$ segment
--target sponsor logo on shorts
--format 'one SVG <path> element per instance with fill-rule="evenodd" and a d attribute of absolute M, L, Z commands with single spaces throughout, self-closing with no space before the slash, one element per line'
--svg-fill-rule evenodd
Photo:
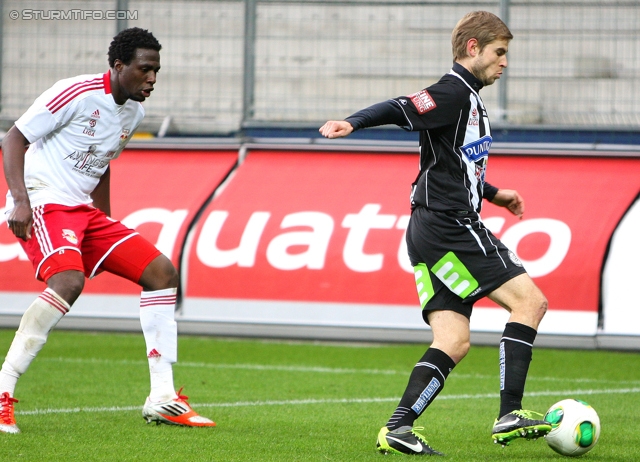
<path fill-rule="evenodd" d="M 471 297 L 477 295 L 482 289 L 482 287 L 479 287 L 471 293 L 470 292 L 469 297 Z"/>
<path fill-rule="evenodd" d="M 472 294 L 479 286 L 478 281 L 474 278 L 466 267 L 453 252 L 447 252 L 430 270 L 454 293 L 463 299 Z"/>
<path fill-rule="evenodd" d="M 420 263 L 413 267 L 417 290 L 422 309 L 425 307 L 427 302 L 433 297 L 434 291 L 431 280 L 428 268 L 424 263 Z"/>
<path fill-rule="evenodd" d="M 436 103 L 426 89 L 421 91 L 408 96 L 409 97 L 417 109 L 419 114 L 423 114 L 427 112 L 436 108 Z"/>
<path fill-rule="evenodd" d="M 62 232 L 62 237 L 71 243 L 75 245 L 77 245 L 78 241 L 77 237 L 74 231 L 72 230 L 67 229 L 63 229 Z"/>
<path fill-rule="evenodd" d="M 516 266 L 520 267 L 524 266 L 523 265 L 521 261 L 516 255 L 513 251 L 509 250 L 508 253 L 508 255 L 510 259 Z"/>

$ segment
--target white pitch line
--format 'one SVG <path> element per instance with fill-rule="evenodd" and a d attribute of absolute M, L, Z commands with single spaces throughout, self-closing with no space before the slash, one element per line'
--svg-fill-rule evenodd
<path fill-rule="evenodd" d="M 211 369 L 253 370 L 260 371 L 293 372 L 308 372 L 334 374 L 358 374 L 381 375 L 395 375 L 408 376 L 412 370 L 408 369 L 403 371 L 372 369 L 338 368 L 303 366 L 288 366 L 235 363 L 237 364 L 210 363 L 194 362 L 178 362 L 173 366 L 178 368 L 183 367 Z M 75 358 L 59 357 L 57 358 L 39 358 L 39 361 L 44 361 L 85 364 L 142 365 L 148 365 L 147 360 L 113 360 L 98 358 Z M 528 382 L 538 381 L 584 383 L 627 385 L 633 386 L 640 385 L 640 381 L 601 380 L 601 379 L 550 377 L 528 376 Z M 497 378 L 497 367 L 495 375 L 467 374 L 460 374 L 454 373 L 450 378 L 469 379 L 487 379 L 492 380 Z"/>
<path fill-rule="evenodd" d="M 388 398 L 359 398 L 325 399 L 277 400 L 253 401 L 243 401 L 223 403 L 206 403 L 192 404 L 193 407 L 203 407 L 222 408 L 226 407 L 273 406 L 309 405 L 322 404 L 361 404 L 391 402 L 397 402 L 400 397 L 392 397 Z M 125 407 L 101 407 L 54 409 L 39 409 L 28 411 L 16 411 L 15 415 L 36 415 L 61 414 L 140 411 L 142 406 L 127 406 Z M 526 396 L 578 396 L 604 394 L 629 394 L 640 393 L 640 388 L 622 388 L 624 389 L 556 390 L 533 392 L 528 392 Z M 487 394 L 440 395 L 437 400 L 486 399 L 492 399 L 499 398 L 499 393 L 491 393 Z"/>

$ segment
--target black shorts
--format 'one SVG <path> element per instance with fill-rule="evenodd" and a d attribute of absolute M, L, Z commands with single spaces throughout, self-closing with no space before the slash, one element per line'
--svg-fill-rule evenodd
<path fill-rule="evenodd" d="M 427 312 L 434 310 L 451 310 L 470 318 L 474 303 L 511 279 L 526 272 L 517 256 L 510 250 L 486 228 L 476 213 L 462 214 L 451 212 L 435 212 L 422 207 L 416 207 L 412 214 L 406 233 L 407 247 L 410 260 L 414 270 L 418 294 L 423 311 L 423 317 L 427 323 Z"/>

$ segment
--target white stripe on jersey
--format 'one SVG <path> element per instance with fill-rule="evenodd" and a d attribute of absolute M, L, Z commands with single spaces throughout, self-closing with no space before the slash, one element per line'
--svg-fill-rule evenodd
<path fill-rule="evenodd" d="M 448 73 L 453 75 L 463 82 L 471 91 L 469 97 L 471 106 L 467 115 L 469 122 L 467 125 L 462 147 L 470 146 L 475 147 L 484 151 L 478 156 L 469 157 L 463 152 L 459 152 L 461 160 L 465 165 L 468 178 L 470 183 L 469 192 L 470 205 L 476 210 L 483 199 L 478 191 L 478 187 L 479 179 L 476 171 L 478 167 L 475 163 L 488 155 L 488 146 L 485 153 L 485 146 L 491 144 L 491 136 L 490 125 L 486 113 L 486 109 L 478 93 L 457 73 L 452 70 Z M 482 120 L 484 130 L 484 134 L 482 137 L 479 124 Z M 480 176 L 485 175 L 483 170 L 479 172 Z M 485 160 L 482 169 L 486 168 L 486 158 Z M 474 120 L 478 121 L 476 125 L 470 122 Z M 479 143 L 484 139 L 485 143 Z"/>

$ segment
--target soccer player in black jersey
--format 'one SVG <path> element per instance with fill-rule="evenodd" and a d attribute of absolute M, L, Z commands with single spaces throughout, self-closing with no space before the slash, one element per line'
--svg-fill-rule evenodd
<path fill-rule="evenodd" d="M 319 129 L 322 135 L 331 139 L 347 136 L 355 130 L 391 123 L 420 134 L 420 172 L 412 187 L 411 202 L 412 212 L 406 235 L 409 257 L 413 267 L 424 320 L 431 326 L 434 341 L 413 369 L 406 389 L 394 413 L 378 434 L 377 449 L 384 453 L 443 455 L 429 446 L 424 436 L 417 432 L 414 423 L 441 391 L 450 372 L 466 355 L 470 347 L 470 320 L 473 304 L 485 295 L 511 313 L 499 344 L 500 386 L 500 410 L 492 431 L 493 441 L 506 446 L 515 438 L 535 439 L 549 432 L 551 427 L 540 414 L 522 409 L 524 388 L 538 326 L 547 309 L 547 300 L 528 275 L 517 257 L 483 225 L 479 215 L 484 198 L 521 218 L 524 212 L 524 200 L 515 190 L 499 189 L 485 181 L 485 172 L 492 139 L 487 112 L 479 95 L 479 89 L 495 82 L 506 68 L 509 42 L 513 37 L 507 26 L 496 16 L 489 12 L 477 11 L 464 15 L 452 32 L 453 68 L 436 83 L 411 95 L 392 99 L 361 110 L 341 121 L 328 121 Z"/>

